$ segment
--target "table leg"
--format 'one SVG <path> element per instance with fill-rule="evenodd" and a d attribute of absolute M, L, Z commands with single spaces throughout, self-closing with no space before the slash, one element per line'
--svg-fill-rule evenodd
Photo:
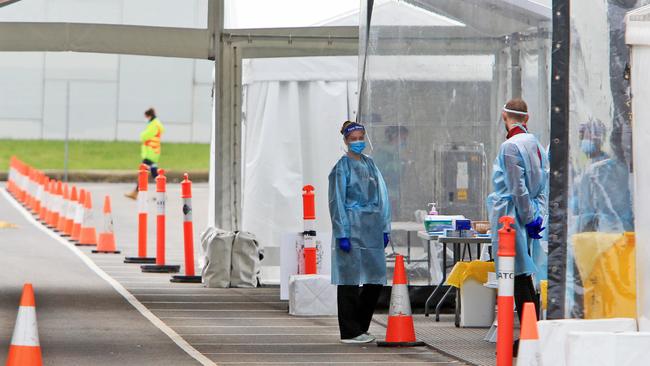
<path fill-rule="evenodd" d="M 460 322 L 461 302 L 461 293 L 460 289 L 456 289 L 456 297 L 455 316 L 455 325 L 458 329 L 460 326 Z"/>
<path fill-rule="evenodd" d="M 410 264 L 411 260 L 411 247 L 410 232 L 408 231 L 406 232 L 407 236 L 407 263 Z"/>
<path fill-rule="evenodd" d="M 430 285 L 432 281 L 431 268 L 431 242 L 429 241 L 428 240 L 426 244 L 427 246 L 426 250 L 427 252 L 427 258 L 428 280 L 428 284 Z"/>
<path fill-rule="evenodd" d="M 440 316 L 440 311 L 445 299 L 447 299 L 446 298 L 454 288 L 453 286 L 449 286 L 449 287 L 441 299 L 438 303 L 435 310 L 435 316 L 436 314 L 435 321 L 438 322 L 439 322 Z"/>
<path fill-rule="evenodd" d="M 442 243 L 443 249 L 443 260 L 442 275 L 442 279 L 428 298 L 425 303 L 425 317 L 429 317 L 429 303 L 433 300 L 435 296 L 443 285 L 446 280 L 446 269 L 447 265 L 446 256 L 446 247 L 447 249 L 446 243 Z M 431 245 L 430 241 L 428 241 L 428 245 Z"/>

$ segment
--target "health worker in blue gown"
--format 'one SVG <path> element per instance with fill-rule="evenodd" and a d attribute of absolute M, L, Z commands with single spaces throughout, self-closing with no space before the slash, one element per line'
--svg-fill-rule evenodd
<path fill-rule="evenodd" d="M 338 317 L 341 339 L 342 343 L 370 343 L 376 338 L 368 333 L 369 326 L 383 286 L 386 282 L 386 263 L 384 250 L 390 240 L 391 209 L 386 185 L 380 172 L 371 158 L 364 154 L 366 132 L 363 125 L 348 121 L 343 124 L 341 131 L 348 151 L 336 164 L 329 175 L 329 207 L 333 230 L 332 253 L 332 284 L 337 285 Z"/>
<path fill-rule="evenodd" d="M 508 216 L 515 218 L 516 242 L 514 297 L 520 321 L 524 303 L 531 302 L 536 303 L 536 309 L 539 309 L 539 299 L 532 277 L 543 263 L 536 263 L 536 260 L 546 261 L 545 256 L 534 256 L 533 253 L 540 253 L 540 240 L 542 236 L 544 219 L 547 215 L 548 205 L 547 190 L 549 174 L 549 165 L 547 153 L 536 137 L 528 132 L 527 123 L 529 118 L 527 104 L 522 99 L 512 99 L 503 107 L 502 118 L 507 132 L 506 141 L 502 143 L 494 163 L 492 180 L 494 192 L 488 196 L 487 203 L 492 235 L 493 253 L 495 259 L 498 249 L 498 241 L 499 217 Z"/>

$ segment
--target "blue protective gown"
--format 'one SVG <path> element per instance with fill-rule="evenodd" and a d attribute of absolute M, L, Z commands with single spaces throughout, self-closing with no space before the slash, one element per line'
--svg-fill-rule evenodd
<path fill-rule="evenodd" d="M 342 157 L 333 168 L 329 176 L 329 207 L 333 230 L 331 284 L 340 285 L 386 284 L 386 266 L 383 237 L 383 233 L 390 233 L 391 210 L 386 185 L 382 176 L 371 158 L 361 154 L 361 160 L 357 161 L 346 156 Z M 351 242 L 351 249 L 349 253 L 339 249 L 337 238 L 349 238 Z"/>
<path fill-rule="evenodd" d="M 494 163 L 492 180 L 494 192 L 488 196 L 487 205 L 491 227 L 493 256 L 497 259 L 499 218 L 503 216 L 510 216 L 515 218 L 516 242 L 515 275 L 533 274 L 539 271 L 532 254 L 540 254 L 540 240 L 534 240 L 528 237 L 525 225 L 531 222 L 537 217 L 547 217 L 548 204 L 547 189 L 549 173 L 549 164 L 547 154 L 535 136 L 527 133 L 513 136 L 502 144 Z"/>

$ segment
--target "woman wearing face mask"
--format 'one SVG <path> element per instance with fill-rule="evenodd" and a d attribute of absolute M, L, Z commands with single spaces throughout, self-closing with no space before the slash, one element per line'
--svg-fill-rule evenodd
<path fill-rule="evenodd" d="M 333 229 L 332 262 L 332 283 L 337 285 L 338 307 L 338 319 L 342 343 L 369 343 L 376 339 L 367 332 L 382 288 L 386 281 L 386 266 L 384 249 L 390 240 L 391 209 L 385 182 L 381 174 L 371 158 L 362 154 L 365 147 L 365 129 L 362 125 L 349 121 L 344 123 L 341 132 L 349 151 L 336 163 L 329 176 L 329 206 Z"/>
<path fill-rule="evenodd" d="M 156 179 L 158 168 L 157 164 L 160 158 L 161 152 L 161 138 L 165 128 L 157 117 L 154 108 L 149 108 L 143 114 L 147 124 L 145 128 L 140 135 L 140 139 L 142 143 L 141 148 L 141 153 L 142 163 L 148 166 L 151 173 L 152 178 Z M 125 196 L 134 200 L 137 198 L 138 192 L 138 188 L 137 184 L 135 190 L 125 194 Z"/>

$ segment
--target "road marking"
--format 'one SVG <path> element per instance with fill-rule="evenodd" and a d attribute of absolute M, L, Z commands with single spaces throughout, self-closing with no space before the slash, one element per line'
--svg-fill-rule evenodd
<path fill-rule="evenodd" d="M 142 301 L 143 304 L 287 304 L 287 302 L 281 302 L 276 301 L 272 302 L 247 301 L 238 301 L 234 302 L 220 301 L 205 301 L 197 302 L 199 301 L 194 302 L 190 301 Z"/>
<path fill-rule="evenodd" d="M 338 325 L 176 325 L 175 328 L 338 328 Z"/>
<path fill-rule="evenodd" d="M 277 312 L 289 314 L 286 310 L 282 310 L 260 309 L 259 310 L 253 309 L 149 309 L 152 311 L 164 311 L 187 312 Z"/>
<path fill-rule="evenodd" d="M 308 352 L 282 352 L 272 353 L 270 352 L 266 353 L 262 352 L 250 353 L 242 353 L 230 352 L 226 353 L 218 352 L 207 352 L 203 354 L 210 355 L 238 355 L 242 356 L 255 355 L 263 355 L 276 356 L 283 355 L 281 356 L 290 355 L 288 356 L 294 355 L 307 356 L 312 355 L 326 356 L 341 355 L 345 356 L 350 355 L 431 355 L 431 353 L 423 351 L 421 352 L 402 352 L 399 351 L 395 352 L 333 352 L 329 353 L 325 352 L 316 352 L 312 353 Z M 368 346 L 372 346 L 369 343 Z"/>
<path fill-rule="evenodd" d="M 193 343 L 194 346 L 256 346 L 316 346 L 328 346 L 337 345 L 344 346 L 341 342 L 337 342 L 307 343 L 302 343 L 298 342 L 296 343 Z"/>
<path fill-rule="evenodd" d="M 225 317 L 158 317 L 161 319 L 167 319 L 190 320 L 239 320 L 237 321 L 246 320 L 289 320 L 287 319 L 296 320 L 339 320 L 335 317 L 309 317 L 291 318 L 289 316 L 285 317 Z"/>
<path fill-rule="evenodd" d="M 257 333 L 227 334 L 202 333 L 180 333 L 178 334 L 185 337 L 188 336 L 226 336 L 230 337 L 239 336 L 340 336 L 340 333 L 336 332 L 337 333 L 324 333 L 314 334 L 310 333 L 306 334 L 294 333 L 290 334 L 282 333 L 275 333 L 261 334 Z"/>
<path fill-rule="evenodd" d="M 190 284 L 185 284 L 185 287 L 154 288 L 147 287 L 139 288 L 130 288 L 133 290 L 181 290 L 179 291 L 187 290 L 199 290 L 216 293 L 221 292 L 227 292 L 229 293 L 235 290 L 243 292 L 253 292 L 257 293 L 263 290 L 268 290 L 269 293 L 277 293 L 279 297 L 279 290 L 271 289 L 260 288 L 254 289 L 247 289 L 219 288 L 207 288 L 199 284 L 193 286 Z"/>
<path fill-rule="evenodd" d="M 251 364 L 258 365 L 295 365 L 332 364 L 368 364 L 372 365 L 379 364 L 399 365 L 403 364 L 422 365 L 442 365 L 457 364 L 457 361 L 338 361 L 334 362 L 330 361 L 320 361 L 298 362 L 293 361 L 289 362 L 258 362 L 219 362 L 220 365 L 240 365 L 244 364 L 251 365 Z"/>
<path fill-rule="evenodd" d="M 163 322 L 141 303 L 124 287 L 105 272 L 77 247 L 48 229 L 39 222 L 16 201 L 7 193 L 5 189 L 0 190 L 3 197 L 24 216 L 25 219 L 35 227 L 43 232 L 68 249 L 83 261 L 90 269 L 107 282 L 137 310 L 155 326 L 164 333 L 177 345 L 189 355 L 203 365 L 217 366 L 216 364 L 193 347 L 171 328 Z"/>
<path fill-rule="evenodd" d="M 276 295 L 257 295 L 249 294 L 251 295 L 243 294 L 181 294 L 159 293 L 148 294 L 146 293 L 137 293 L 136 296 L 162 296 L 185 297 L 276 297 Z"/>

